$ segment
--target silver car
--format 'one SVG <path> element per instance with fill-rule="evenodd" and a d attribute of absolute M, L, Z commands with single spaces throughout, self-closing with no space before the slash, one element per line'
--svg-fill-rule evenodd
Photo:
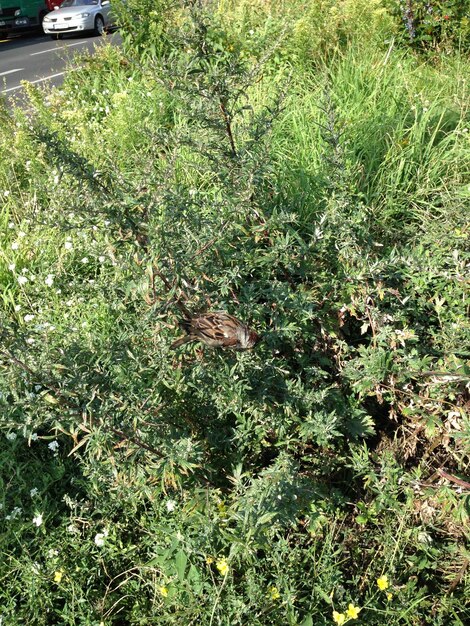
<path fill-rule="evenodd" d="M 110 0 L 64 0 L 61 5 L 44 17 L 42 22 L 44 32 L 49 35 L 54 39 L 61 39 L 63 34 L 87 31 L 95 32 L 94 34 L 101 35 L 108 26 L 112 25 L 112 16 L 110 13 Z"/>

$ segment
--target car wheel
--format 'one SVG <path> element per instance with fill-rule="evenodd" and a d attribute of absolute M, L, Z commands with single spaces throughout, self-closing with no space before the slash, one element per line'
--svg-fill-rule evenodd
<path fill-rule="evenodd" d="M 59 40 L 63 38 L 63 35 L 58 33 L 59 34 L 51 34 L 50 36 L 52 40 Z"/>
<path fill-rule="evenodd" d="M 94 28 L 94 34 L 97 35 L 101 36 L 103 34 L 105 26 L 104 21 L 102 17 L 98 15 L 95 19 Z"/>

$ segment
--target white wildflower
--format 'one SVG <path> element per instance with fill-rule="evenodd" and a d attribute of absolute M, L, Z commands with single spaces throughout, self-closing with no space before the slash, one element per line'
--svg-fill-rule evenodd
<path fill-rule="evenodd" d="M 16 266 L 13 262 L 11 265 L 10 263 L 8 267 L 10 271 L 14 271 Z"/>
<path fill-rule="evenodd" d="M 73 247 L 73 245 L 71 241 L 66 241 L 64 244 L 65 249 L 67 250 L 71 250 Z"/>
<path fill-rule="evenodd" d="M 33 524 L 34 524 L 38 527 L 42 525 L 43 521 L 43 515 L 41 514 L 37 514 L 33 519 Z"/>
<path fill-rule="evenodd" d="M 26 276 L 20 275 L 22 276 L 18 276 L 17 280 L 20 285 L 24 285 L 28 282 L 28 278 Z"/>
<path fill-rule="evenodd" d="M 105 543 L 105 539 L 108 535 L 108 530 L 105 529 L 102 533 L 98 533 L 95 535 L 94 542 L 98 547 L 102 547 Z"/>
<path fill-rule="evenodd" d="M 33 498 L 38 495 L 39 491 L 36 487 L 30 490 L 30 497 Z"/>
<path fill-rule="evenodd" d="M 54 277 L 52 274 L 48 274 L 45 280 L 45 284 L 50 287 L 53 285 Z"/>
<path fill-rule="evenodd" d="M 89 260 L 88 257 L 84 257 L 81 259 L 81 263 L 86 264 L 90 261 Z"/>
<path fill-rule="evenodd" d="M 7 520 L 11 520 L 16 518 L 20 516 L 22 512 L 22 511 L 21 507 L 15 507 L 11 512 L 9 515 L 5 516 L 6 521 Z"/>
<path fill-rule="evenodd" d="M 59 444 L 56 439 L 55 441 L 51 441 L 48 445 L 48 447 L 52 452 L 56 453 L 57 452 L 59 448 Z"/>
<path fill-rule="evenodd" d="M 35 317 L 36 316 L 32 314 L 28 314 L 23 317 L 23 318 L 25 322 L 29 322 L 33 320 Z"/>
<path fill-rule="evenodd" d="M 171 512 L 175 510 L 176 506 L 176 502 L 173 500 L 167 500 L 166 504 L 166 508 L 168 512 Z"/>
<path fill-rule="evenodd" d="M 13 441 L 16 440 L 17 436 L 17 434 L 13 432 L 11 432 L 7 434 L 6 437 L 9 441 Z"/>
<path fill-rule="evenodd" d="M 19 243 L 17 242 L 13 242 L 11 245 L 11 249 L 13 250 L 17 250 L 19 247 Z"/>

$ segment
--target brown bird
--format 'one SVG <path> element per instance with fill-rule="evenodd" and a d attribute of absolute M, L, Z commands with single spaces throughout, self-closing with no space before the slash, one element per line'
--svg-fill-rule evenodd
<path fill-rule="evenodd" d="M 187 334 L 174 342 L 170 347 L 174 349 L 186 343 L 200 341 L 211 347 L 228 348 L 239 350 L 244 350 L 252 348 L 258 343 L 261 337 L 255 332 L 238 319 L 224 311 L 218 311 L 214 312 L 209 312 L 196 315 L 192 315 L 181 321 L 181 325 Z"/>

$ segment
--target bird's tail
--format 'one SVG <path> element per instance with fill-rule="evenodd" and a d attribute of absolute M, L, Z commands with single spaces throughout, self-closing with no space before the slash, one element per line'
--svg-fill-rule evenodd
<path fill-rule="evenodd" d="M 172 343 L 170 347 L 171 349 L 175 349 L 187 343 L 188 343 L 192 342 L 198 339 L 193 336 L 189 335 L 184 335 L 186 336 L 181 337 Z"/>

